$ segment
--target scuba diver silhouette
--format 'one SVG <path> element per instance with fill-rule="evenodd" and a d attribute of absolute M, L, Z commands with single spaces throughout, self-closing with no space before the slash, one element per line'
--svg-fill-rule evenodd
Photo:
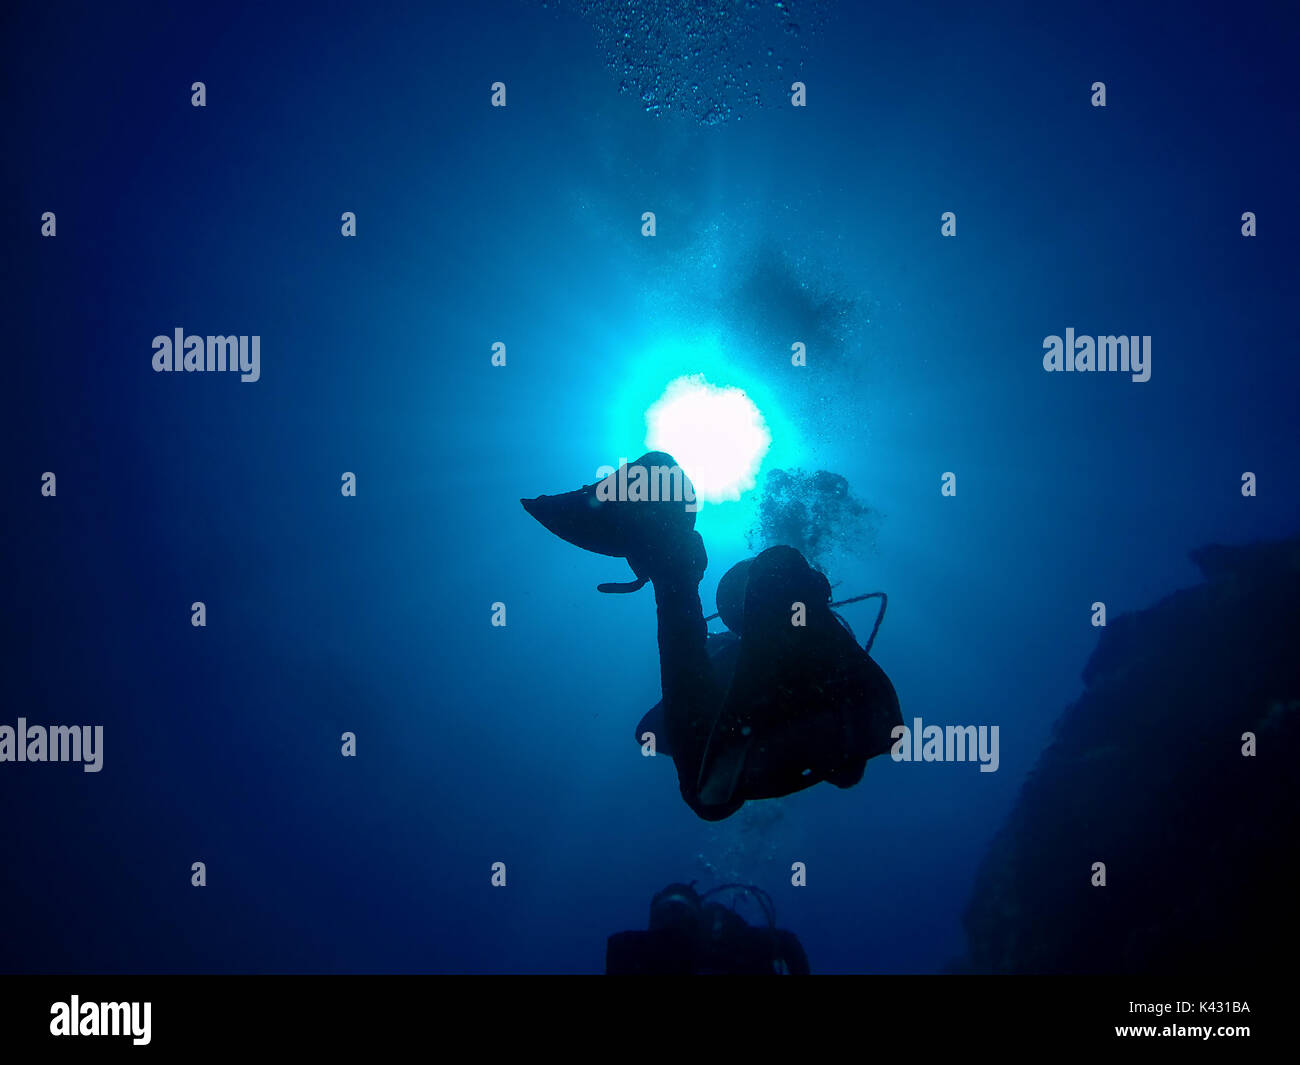
<path fill-rule="evenodd" d="M 656 596 L 662 699 L 639 723 L 635 740 L 673 758 L 683 799 L 700 818 L 714 822 L 734 814 L 746 801 L 784 796 L 824 781 L 846 789 L 861 780 L 867 760 L 892 749 L 891 730 L 903 721 L 891 681 L 832 610 L 829 581 L 792 547 L 774 546 L 729 570 L 720 583 L 717 596 L 720 617 L 734 635 L 709 635 L 697 588 L 708 564 L 703 541 L 694 528 L 693 487 L 670 455 L 652 451 L 595 483 L 569 493 L 520 500 L 527 511 L 553 533 L 583 549 L 627 560 L 638 580 L 627 584 L 601 584 L 600 592 L 632 592 L 651 582 Z"/>
<path fill-rule="evenodd" d="M 808 975 L 811 969 L 800 941 L 793 933 L 776 927 L 774 906 L 767 893 L 751 885 L 728 883 L 700 893 L 692 884 L 672 883 L 654 895 L 651 903 L 648 929 L 615 933 L 607 938 L 606 975 L 674 975 Z M 735 902 L 746 896 L 758 904 L 764 916 L 764 925 L 751 926 L 736 912 Z M 724 892 L 736 892 L 737 898 L 730 908 L 712 900 Z"/>

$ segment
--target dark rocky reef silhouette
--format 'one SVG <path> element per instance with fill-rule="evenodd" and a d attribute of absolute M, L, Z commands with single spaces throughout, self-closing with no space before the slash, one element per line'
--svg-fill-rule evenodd
<path fill-rule="evenodd" d="M 1148 609 L 1111 619 L 1083 673 L 1085 693 L 1069 707 L 979 869 L 964 921 L 970 954 L 955 969 L 1003 973 L 1242 973 L 1273 969 L 1294 958 L 1300 943 L 1296 875 L 1300 820 L 1300 537 L 1284 541 L 1239 547 L 1211 546 L 1192 553 L 1206 583 L 1176 592 Z M 1105 862 L 1107 886 L 1091 887 L 1091 866 Z M 1243 757 L 1243 732 L 1256 736 L 1256 756 Z"/>

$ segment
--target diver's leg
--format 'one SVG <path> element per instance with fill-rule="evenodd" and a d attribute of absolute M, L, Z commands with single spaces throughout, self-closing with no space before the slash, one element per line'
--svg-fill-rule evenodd
<path fill-rule="evenodd" d="M 659 558 L 645 564 L 644 570 L 649 573 L 656 599 L 665 728 L 667 742 L 672 752 L 683 798 L 699 816 L 707 820 L 721 820 L 743 805 L 743 799 L 720 806 L 703 806 L 695 793 L 701 763 L 723 697 L 713 672 L 706 649 L 707 631 L 698 589 L 707 560 L 699 534 L 692 532 L 689 537 Z"/>
<path fill-rule="evenodd" d="M 683 798 L 701 817 L 719 820 L 742 805 L 702 807 L 695 792 L 699 770 L 722 699 L 706 651 L 707 633 L 697 589 L 708 561 L 691 512 L 669 496 L 648 501 L 622 498 L 620 486 L 627 485 L 627 469 L 680 471 L 671 455 L 653 451 L 597 483 L 563 495 L 521 500 L 526 510 L 551 531 L 579 547 L 627 559 L 639 581 L 629 586 L 603 586 L 605 590 L 632 591 L 648 580 L 654 583 L 657 606 L 665 739 L 676 763 Z M 694 491 L 683 475 L 681 486 L 684 499 L 694 500 Z"/>

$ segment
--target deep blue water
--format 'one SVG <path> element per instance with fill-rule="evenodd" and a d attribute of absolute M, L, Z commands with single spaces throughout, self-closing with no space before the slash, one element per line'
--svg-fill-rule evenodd
<path fill-rule="evenodd" d="M 646 23 L 705 45 L 697 64 L 622 56 L 610 13 L 521 2 L 456 10 L 421 4 L 171 7 L 22 4 L 4 15 L 6 384 L 4 422 L 5 722 L 103 724 L 104 768 L 0 763 L 3 971 L 598 972 L 609 933 L 644 926 L 649 896 L 668 881 L 739 876 L 766 888 L 818 972 L 935 972 L 962 954 L 961 914 L 976 866 L 1063 710 L 1098 639 L 1088 609 L 1135 610 L 1197 579 L 1188 550 L 1295 533 L 1297 517 L 1295 14 L 1285 4 L 1189 5 L 796 5 L 791 16 L 737 6 Z M 1001 726 L 1001 768 L 873 761 L 856 789 L 816 788 L 707 825 L 682 804 L 668 759 L 642 759 L 631 731 L 660 693 L 652 596 L 597 596 L 627 568 L 548 537 L 517 499 L 591 482 L 598 466 L 645 451 L 644 412 L 672 378 L 695 371 L 750 392 L 774 433 L 766 467 L 834 470 L 874 514 L 827 562 L 838 595 L 885 589 L 890 606 L 873 653 L 895 682 L 906 719 Z M 261 378 L 152 372 L 152 337 L 175 330 L 261 336 Z M 1043 372 L 1043 338 L 1065 332 L 1152 336 L 1152 378 Z M 703 598 L 746 545 L 761 487 L 698 516 L 711 557 Z M 796 369 L 781 324 L 831 304 L 842 309 Z M 725 61 L 750 85 L 726 117 L 698 103 L 726 77 Z M 789 106 L 788 81 L 807 83 L 808 107 Z M 356 732 L 358 757 L 339 756 L 343 731 Z M 357 212 L 357 237 L 340 235 L 341 212 Z M 1107 107 L 1090 106 L 1092 82 L 1107 83 Z M 808 887 L 790 886 L 794 861 L 807 863 Z M 57 497 L 41 497 L 42 472 L 57 473 Z M 192 862 L 206 862 L 208 886 L 191 887 Z M 957 236 L 940 237 L 942 212 L 956 212 Z M 357 497 L 340 495 L 342 472 L 357 473 Z M 1242 498 L 1242 472 L 1258 475 L 1258 496 Z M 207 627 L 189 624 L 193 601 L 206 603 Z M 861 634 L 871 610 L 846 609 Z"/>

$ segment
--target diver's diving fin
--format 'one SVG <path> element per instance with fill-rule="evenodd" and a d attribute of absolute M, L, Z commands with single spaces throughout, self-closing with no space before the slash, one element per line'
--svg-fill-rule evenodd
<path fill-rule="evenodd" d="M 552 533 L 569 543 L 592 552 L 614 557 L 623 557 L 619 535 L 609 505 L 597 498 L 594 484 L 561 495 L 544 495 L 531 499 L 520 499 L 526 511 Z"/>
<path fill-rule="evenodd" d="M 612 557 L 629 558 L 655 537 L 669 537 L 694 530 L 695 513 L 683 503 L 694 502 L 694 491 L 671 457 L 661 452 L 652 452 L 622 467 L 602 480 L 570 492 L 519 500 L 525 510 L 547 529 L 565 541 L 585 550 Z M 681 480 L 673 483 L 684 485 L 684 499 L 664 498 L 658 489 L 648 499 L 627 498 L 632 468 L 644 471 L 637 476 L 660 477 L 659 471 L 678 471 Z M 638 580 L 630 582 L 601 584 L 597 590 L 610 593 L 636 592 L 650 579 L 633 564 Z"/>

